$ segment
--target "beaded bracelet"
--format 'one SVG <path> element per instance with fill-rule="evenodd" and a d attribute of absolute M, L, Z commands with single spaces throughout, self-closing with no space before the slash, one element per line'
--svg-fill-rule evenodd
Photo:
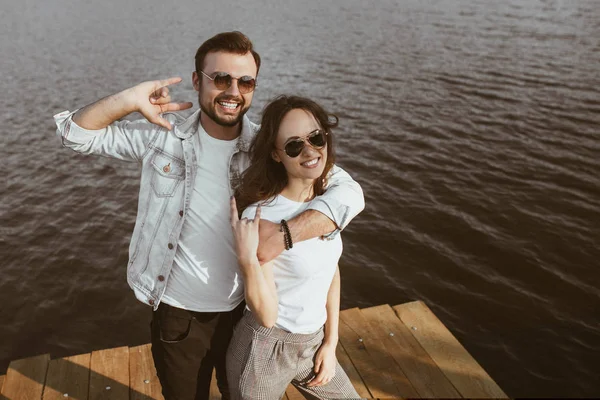
<path fill-rule="evenodd" d="M 285 219 L 282 219 L 281 222 L 280 228 L 280 232 L 284 232 L 284 241 L 285 249 L 287 250 L 291 250 L 289 249 L 293 248 L 293 243 L 290 230 L 288 225 Z"/>

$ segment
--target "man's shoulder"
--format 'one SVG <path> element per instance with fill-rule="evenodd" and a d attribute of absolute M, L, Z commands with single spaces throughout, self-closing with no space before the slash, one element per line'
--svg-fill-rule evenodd
<path fill-rule="evenodd" d="M 255 123 L 249 119 L 249 118 L 246 114 L 243 119 L 242 134 L 242 135 L 247 134 L 253 137 L 258 132 L 260 128 L 260 124 Z"/>
<path fill-rule="evenodd" d="M 260 125 L 254 123 L 249 119 L 247 115 L 244 115 L 242 123 L 242 129 L 241 134 L 239 140 L 240 149 L 245 152 L 249 151 L 250 146 L 259 129 L 260 129 Z"/>

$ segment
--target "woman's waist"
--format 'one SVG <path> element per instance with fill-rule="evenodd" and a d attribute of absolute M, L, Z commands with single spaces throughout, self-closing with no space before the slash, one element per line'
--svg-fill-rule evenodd
<path fill-rule="evenodd" d="M 271 328 L 269 328 L 262 326 L 249 309 L 246 309 L 243 317 L 240 322 L 250 326 L 257 332 L 269 337 L 286 342 L 301 343 L 311 342 L 317 338 L 322 338 L 324 319 L 320 324 L 316 324 L 312 327 L 305 325 L 301 327 L 308 330 L 297 331 L 293 327 L 290 329 L 285 318 L 278 317 L 276 325 Z M 279 323 L 283 321 L 283 325 Z"/>

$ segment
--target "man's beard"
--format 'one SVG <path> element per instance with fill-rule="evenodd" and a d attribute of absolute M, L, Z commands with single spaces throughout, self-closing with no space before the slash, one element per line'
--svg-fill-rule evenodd
<path fill-rule="evenodd" d="M 198 99 L 198 103 L 200 104 L 201 112 L 205 114 L 211 118 L 215 123 L 221 126 L 232 127 L 236 125 L 242 121 L 243 117 L 247 112 L 249 107 L 245 107 L 245 102 L 243 98 L 239 97 L 229 97 L 225 96 L 216 98 L 213 103 L 212 103 L 207 106 L 201 101 L 201 97 L 199 94 Z M 234 119 L 224 118 L 219 117 L 216 112 L 216 103 L 219 101 L 225 101 L 227 100 L 234 100 L 239 102 L 240 110 L 238 114 Z"/>

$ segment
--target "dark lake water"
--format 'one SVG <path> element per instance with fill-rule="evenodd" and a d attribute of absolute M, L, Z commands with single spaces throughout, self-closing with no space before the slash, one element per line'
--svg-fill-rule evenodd
<path fill-rule="evenodd" d="M 220 31 L 239 29 L 251 37 L 264 61 L 250 118 L 257 121 L 264 103 L 281 92 L 314 97 L 340 116 L 338 162 L 364 186 L 367 208 L 344 233 L 345 252 L 342 261 L 342 308 L 423 300 L 510 396 L 600 396 L 600 0 L 522 0 L 284 1 L 204 2 L 183 0 L 169 4 L 153 0 L 79 2 L 75 0 L 3 0 L 0 16 L 0 114 L 2 122 L 0 161 L 4 172 L 0 191 L 0 375 L 11 360 L 44 353 L 55 357 L 148 342 L 150 309 L 137 301 L 126 283 L 127 246 L 135 219 L 139 172 L 136 165 L 78 155 L 60 146 L 51 115 L 78 107 L 145 80 L 176 76 L 185 77 L 173 92 L 182 101 L 197 101 L 191 82 L 194 53 L 201 42 Z"/>

